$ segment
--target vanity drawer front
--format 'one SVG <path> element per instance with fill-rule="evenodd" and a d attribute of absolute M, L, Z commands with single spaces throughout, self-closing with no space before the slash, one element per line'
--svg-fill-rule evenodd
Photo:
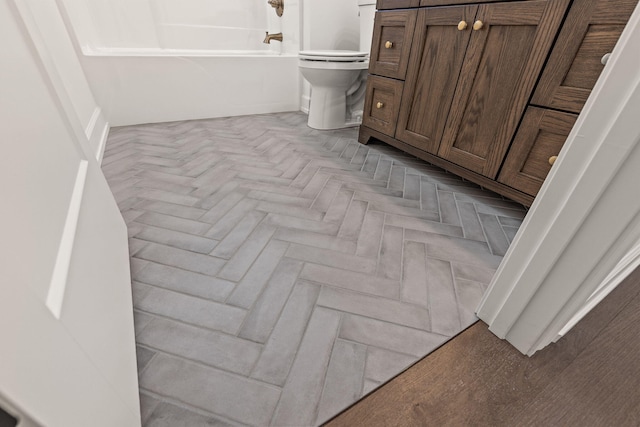
<path fill-rule="evenodd" d="M 370 75 L 367 82 L 367 89 L 363 120 L 363 125 L 367 126 L 382 133 L 394 137 L 396 124 L 403 87 L 403 82 L 401 81 Z"/>
<path fill-rule="evenodd" d="M 526 112 L 517 134 L 507 156 L 503 167 L 499 176 L 498 181 L 530 195 L 535 196 L 538 192 L 550 170 L 567 137 L 575 123 L 578 115 L 534 107 L 529 107 Z"/>
<path fill-rule="evenodd" d="M 404 80 L 406 73 L 411 45 L 417 14 L 417 10 L 407 10 L 405 11 L 377 12 L 375 19 L 369 70 L 371 74 L 379 75 Z"/>
<path fill-rule="evenodd" d="M 612 51 L 638 1 L 639 0 L 621 0 L 614 2 L 607 0 L 581 0 L 574 2 L 545 69 L 532 100 L 532 104 L 578 113 L 580 112 L 603 69 L 606 62 L 605 56 Z"/>

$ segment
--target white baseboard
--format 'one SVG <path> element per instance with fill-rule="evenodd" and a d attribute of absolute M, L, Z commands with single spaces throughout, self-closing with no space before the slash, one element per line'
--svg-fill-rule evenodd
<path fill-rule="evenodd" d="M 96 107 L 92 116 L 88 124 L 85 129 L 85 133 L 92 151 L 99 164 L 101 164 L 110 127 L 104 116 L 100 107 Z"/>

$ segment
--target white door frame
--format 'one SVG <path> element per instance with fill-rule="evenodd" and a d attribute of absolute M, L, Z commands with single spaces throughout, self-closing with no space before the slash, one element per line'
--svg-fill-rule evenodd
<path fill-rule="evenodd" d="M 632 16 L 568 139 L 514 241 L 507 253 L 477 311 L 479 316 L 494 334 L 508 341 L 524 354 L 530 355 L 554 341 L 620 282 L 640 260 L 637 248 L 640 237 L 640 54 L 640 5 Z"/>

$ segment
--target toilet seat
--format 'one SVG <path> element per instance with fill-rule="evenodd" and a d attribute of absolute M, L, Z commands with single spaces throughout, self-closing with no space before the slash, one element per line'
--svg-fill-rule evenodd
<path fill-rule="evenodd" d="M 308 50 L 308 51 L 299 51 L 299 58 L 304 61 L 345 62 L 363 62 L 368 60 L 368 52 L 362 52 L 346 50 Z"/>

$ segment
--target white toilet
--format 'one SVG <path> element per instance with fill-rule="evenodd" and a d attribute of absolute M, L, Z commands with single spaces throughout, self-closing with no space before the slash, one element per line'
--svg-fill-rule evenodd
<path fill-rule="evenodd" d="M 299 56 L 299 67 L 303 76 L 311 86 L 311 92 L 308 122 L 309 127 L 322 130 L 336 129 L 359 125 L 362 120 L 362 113 L 366 88 L 366 77 L 369 64 L 368 58 L 370 49 L 373 30 L 376 0 L 358 0 L 360 21 L 360 51 L 331 50 L 317 51 L 300 51 Z"/>

